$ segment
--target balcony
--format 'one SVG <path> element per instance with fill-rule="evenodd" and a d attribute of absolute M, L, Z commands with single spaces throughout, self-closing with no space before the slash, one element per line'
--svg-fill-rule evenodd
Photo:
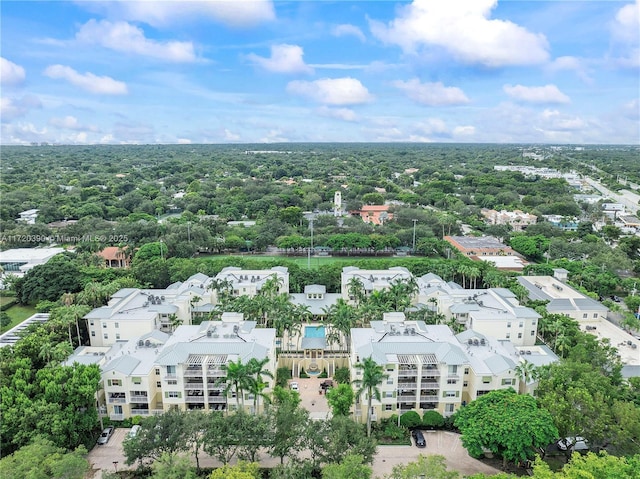
<path fill-rule="evenodd" d="M 125 404 L 126 402 L 126 398 L 124 397 L 109 397 L 108 399 L 108 403 L 115 404 Z"/>
<path fill-rule="evenodd" d="M 204 396 L 191 396 L 187 395 L 185 398 L 185 402 L 187 403 L 191 403 L 202 404 L 206 401 Z"/>
<path fill-rule="evenodd" d="M 438 395 L 421 395 L 420 398 L 420 402 L 438 402 L 439 398 Z"/>
<path fill-rule="evenodd" d="M 228 401 L 227 400 L 226 396 L 222 395 L 218 395 L 220 396 L 209 396 L 207 400 L 208 403 L 225 403 Z"/>
<path fill-rule="evenodd" d="M 398 377 L 415 377 L 418 375 L 418 371 L 415 369 L 409 369 L 405 370 L 399 370 L 398 373 Z"/>
<path fill-rule="evenodd" d="M 201 382 L 185 382 L 184 386 L 185 390 L 203 390 L 205 385 Z"/>
<path fill-rule="evenodd" d="M 163 379 L 167 380 L 168 379 L 177 379 L 177 374 L 175 373 L 166 373 L 163 375 Z"/>
<path fill-rule="evenodd" d="M 124 420 L 124 414 L 117 414 L 113 413 L 109 415 L 110 420 L 115 421 L 120 421 Z"/>
<path fill-rule="evenodd" d="M 415 382 L 407 382 L 401 381 L 399 380 L 397 385 L 398 389 L 416 389 L 417 387 L 417 383 Z"/>
<path fill-rule="evenodd" d="M 187 377 L 202 377 L 204 374 L 203 370 L 200 368 L 196 369 L 185 369 L 184 372 L 184 376 Z"/>
<path fill-rule="evenodd" d="M 148 403 L 148 396 L 146 395 L 131 395 L 130 398 L 129 402 L 132 403 Z"/>
<path fill-rule="evenodd" d="M 421 386 L 435 389 L 439 389 L 440 385 L 439 381 L 432 380 L 428 380 L 424 378 L 422 378 L 421 382 Z"/>

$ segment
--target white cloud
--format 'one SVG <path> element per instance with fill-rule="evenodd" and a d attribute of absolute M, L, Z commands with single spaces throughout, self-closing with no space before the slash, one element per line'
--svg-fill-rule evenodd
<path fill-rule="evenodd" d="M 417 53 L 421 47 L 430 46 L 442 47 L 463 62 L 481 64 L 492 67 L 511 65 L 527 65 L 544 63 L 548 58 L 548 43 L 544 35 L 532 33 L 520 26 L 505 20 L 490 19 L 491 12 L 497 4 L 497 0 L 457 0 L 445 2 L 441 0 L 415 0 L 412 4 L 402 7 L 398 11 L 398 16 L 387 25 L 378 21 L 370 20 L 370 27 L 373 34 L 385 43 L 398 45 L 407 53 Z"/>
<path fill-rule="evenodd" d="M 283 131 L 279 129 L 273 129 L 268 131 L 267 135 L 259 140 L 259 142 L 264 143 L 284 143 L 289 142 L 289 139 L 283 136 Z"/>
<path fill-rule="evenodd" d="M 143 22 L 156 27 L 162 27 L 181 22 L 199 20 L 211 20 L 228 25 L 238 27 L 245 27 L 273 20 L 276 18 L 273 3 L 269 0 L 233 0 L 227 1 L 215 0 L 182 1 L 132 0 L 79 2 L 86 8 L 93 11 L 107 12 L 111 18 L 121 18 L 126 20 Z"/>
<path fill-rule="evenodd" d="M 616 64 L 624 68 L 640 68 L 640 0 L 636 0 L 636 2 L 625 5 L 619 9 L 611 26 L 613 43 L 612 48 L 613 50 L 612 55 Z"/>
<path fill-rule="evenodd" d="M 337 37 L 348 36 L 354 36 L 364 43 L 367 39 L 361 29 L 356 26 L 349 24 L 342 24 L 335 26 L 332 30 L 332 35 Z"/>
<path fill-rule="evenodd" d="M 448 136 L 449 132 L 449 129 L 446 124 L 442 119 L 438 118 L 429 118 L 426 120 L 418 123 L 415 127 L 416 130 L 425 135 L 432 136 L 430 135 L 441 136 Z"/>
<path fill-rule="evenodd" d="M 84 132 L 88 131 L 93 132 L 99 131 L 96 127 L 92 125 L 83 125 L 79 123 L 78 119 L 72 116 L 66 116 L 61 118 L 55 117 L 51 118 L 48 123 L 52 126 L 57 128 L 66 129 Z"/>
<path fill-rule="evenodd" d="M 192 141 L 190 139 L 182 138 L 178 138 L 177 140 L 177 144 L 192 144 Z"/>
<path fill-rule="evenodd" d="M 252 53 L 247 55 L 247 59 L 253 63 L 268 71 L 280 73 L 306 73 L 311 74 L 315 70 L 304 63 L 303 56 L 304 52 L 302 47 L 295 45 L 281 44 L 271 46 L 271 58 L 264 58 Z"/>
<path fill-rule="evenodd" d="M 356 113 L 352 110 L 347 108 L 330 108 L 326 106 L 321 106 L 323 107 L 318 108 L 317 113 L 321 116 L 326 117 L 333 118 L 345 121 L 356 121 L 357 117 Z"/>
<path fill-rule="evenodd" d="M 465 126 L 458 126 L 454 128 L 453 132 L 452 132 L 454 137 L 465 137 L 475 135 L 476 129 L 474 126 L 467 125 Z"/>
<path fill-rule="evenodd" d="M 61 65 L 51 65 L 44 70 L 44 75 L 54 79 L 63 79 L 76 86 L 84 90 L 94 94 L 121 95 L 128 93 L 126 83 L 118 81 L 106 76 L 98 76 L 88 72 L 84 74 L 80 74 L 70 67 Z"/>
<path fill-rule="evenodd" d="M 2 144 L 8 144 L 27 145 L 33 142 L 46 142 L 50 141 L 47 136 L 47 129 L 38 130 L 36 126 L 31 123 L 23 123 L 13 124 L 3 123 L 1 127 L 1 133 L 0 137 Z"/>
<path fill-rule="evenodd" d="M 234 141 L 239 141 L 241 137 L 237 134 L 235 134 L 228 129 L 225 128 L 223 134 L 224 132 L 224 137 L 225 141 L 236 142 Z"/>
<path fill-rule="evenodd" d="M 14 119 L 25 116 L 30 110 L 43 107 L 40 101 L 37 97 L 31 95 L 26 95 L 18 99 L 16 99 L 4 96 L 0 97 L 0 116 L 3 123 L 8 122 Z"/>
<path fill-rule="evenodd" d="M 0 56 L 0 84 L 4 86 L 13 86 L 18 85 L 24 82 L 26 76 L 25 71 L 23 67 L 12 62 Z"/>
<path fill-rule="evenodd" d="M 586 83 L 592 84 L 593 80 L 589 73 L 585 60 L 572 56 L 563 56 L 555 59 L 549 64 L 546 67 L 547 70 L 553 73 L 561 71 L 574 71 L 578 77 Z"/>
<path fill-rule="evenodd" d="M 503 90 L 511 97 L 520 101 L 535 103 L 566 103 L 570 102 L 570 98 L 559 90 L 555 85 L 549 84 L 544 86 L 534 87 L 529 87 L 521 85 L 512 86 L 507 84 L 503 86 Z"/>
<path fill-rule="evenodd" d="M 287 86 L 287 92 L 310 98 L 320 103 L 332 105 L 349 105 L 365 103 L 374 99 L 367 89 L 359 80 L 349 77 L 344 78 L 330 79 L 326 78 L 313 81 L 291 81 Z"/>
<path fill-rule="evenodd" d="M 194 62 L 196 57 L 192 43 L 176 41 L 160 42 L 152 40 L 146 38 L 142 29 L 122 21 L 113 23 L 105 20 L 98 21 L 91 19 L 79 29 L 76 35 L 77 40 L 84 43 L 97 44 L 110 49 L 121 52 L 140 55 L 173 62 Z"/>
<path fill-rule="evenodd" d="M 628 102 L 623 105 L 621 110 L 624 117 L 632 120 L 636 121 L 640 120 L 640 100 L 637 98 Z"/>
<path fill-rule="evenodd" d="M 468 103 L 469 100 L 461 89 L 456 87 L 445 87 L 441 82 L 427 83 L 422 83 L 416 78 L 406 81 L 397 81 L 393 82 L 393 86 L 405 92 L 409 98 L 421 104 L 429 106 L 455 105 Z"/>

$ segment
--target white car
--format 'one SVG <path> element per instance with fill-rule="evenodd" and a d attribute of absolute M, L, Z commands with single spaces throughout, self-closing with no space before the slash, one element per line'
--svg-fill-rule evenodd
<path fill-rule="evenodd" d="M 590 449 L 587 442 L 583 437 L 577 437 L 568 437 L 558 440 L 557 445 L 558 449 L 565 451 L 571 449 L 575 451 L 582 451 Z"/>
<path fill-rule="evenodd" d="M 138 433 L 141 428 L 141 426 L 139 425 L 134 425 L 128 433 L 129 437 L 135 437 Z"/>
<path fill-rule="evenodd" d="M 294 391 L 299 391 L 299 386 L 297 382 L 291 382 L 290 385 L 290 389 Z"/>

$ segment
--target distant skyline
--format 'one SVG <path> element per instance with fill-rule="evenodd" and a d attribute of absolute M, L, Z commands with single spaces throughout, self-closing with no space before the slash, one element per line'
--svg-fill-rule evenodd
<path fill-rule="evenodd" d="M 1 145 L 40 143 L 68 144 L 162 144 L 318 142 L 418 142 L 640 144 L 640 1 L 578 1 L 416 0 L 412 2 L 388 1 L 98 1 L 4 1 L 0 2 Z"/>

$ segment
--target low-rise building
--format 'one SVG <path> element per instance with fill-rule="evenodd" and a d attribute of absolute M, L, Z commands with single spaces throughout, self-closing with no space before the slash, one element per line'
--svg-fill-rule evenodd
<path fill-rule="evenodd" d="M 407 268 L 403 267 L 394 267 L 384 270 L 365 270 L 352 266 L 343 268 L 341 276 L 341 293 L 343 298 L 347 301 L 352 301 L 356 298 L 351 295 L 351 286 L 357 281 L 361 284 L 364 291 L 365 296 L 369 296 L 375 291 L 388 290 L 394 283 L 401 282 L 412 282 L 413 276 Z"/>
<path fill-rule="evenodd" d="M 380 225 L 389 220 L 393 219 L 393 213 L 389 213 L 389 205 L 365 205 L 356 213 L 361 217 L 363 221 L 367 223 L 371 223 L 375 225 Z"/>
<path fill-rule="evenodd" d="M 304 293 L 294 293 L 290 294 L 290 301 L 295 304 L 300 306 L 307 307 L 309 311 L 315 319 L 322 319 L 326 316 L 327 312 L 332 306 L 336 304 L 337 300 L 343 296 L 339 293 L 327 293 L 325 285 L 307 285 L 304 289 Z"/>
<path fill-rule="evenodd" d="M 37 218 L 39 210 L 37 209 L 31 209 L 18 213 L 19 216 L 16 221 L 32 225 L 36 223 Z"/>
<path fill-rule="evenodd" d="M 456 336 L 447 325 L 427 325 L 421 321 L 406 321 L 403 313 L 386 313 L 382 321 L 373 321 L 369 328 L 353 328 L 351 336 L 352 345 L 350 357 L 352 378 L 358 381 L 362 376 L 362 370 L 354 366 L 369 357 L 383 368 L 387 377 L 380 386 L 381 400 L 372 399 L 373 420 L 414 410 L 421 414 L 429 410 L 436 410 L 445 416 L 450 416 L 463 405 L 481 395 L 497 389 L 508 388 L 519 389 L 519 380 L 516 374 L 516 367 L 521 357 L 508 341 L 500 341 L 470 330 Z M 356 416 L 365 422 L 367 414 L 366 406 L 368 399 L 364 394 L 356 406 Z"/>
<path fill-rule="evenodd" d="M 275 377 L 276 367 L 275 344 L 275 330 L 270 328 L 255 328 L 255 322 L 244 321 L 241 313 L 223 313 L 221 321 L 204 322 L 200 325 L 186 325 L 178 327 L 171 336 L 157 330 L 129 341 L 116 343 L 106 355 L 108 360 L 102 368 L 107 413 L 112 420 L 120 420 L 134 416 L 144 416 L 163 412 L 175 407 L 181 410 L 219 410 L 234 409 L 239 405 L 249 410 L 263 406 L 260 396 L 254 399 L 252 392 L 244 390 L 242 398 L 236 398 L 234 388 L 227 388 L 225 367 L 230 361 L 246 364 L 252 359 L 267 360 L 263 368 Z M 266 386 L 262 392 L 269 393 L 273 386 L 265 376 Z"/>
<path fill-rule="evenodd" d="M 45 263 L 55 256 L 65 251 L 62 247 L 39 247 L 37 248 L 18 248 L 0 251 L 0 266 L 2 269 L 2 274 L 12 274 L 16 276 L 21 277 L 34 267 Z"/>
<path fill-rule="evenodd" d="M 115 246 L 111 246 L 105 248 L 101 251 L 96 254 L 102 258 L 103 258 L 105 266 L 108 268 L 129 268 L 131 261 L 131 255 L 124 249 L 120 247 Z"/>
<path fill-rule="evenodd" d="M 528 226 L 537 222 L 537 216 L 521 211 L 522 210 L 508 211 L 504 210 L 498 211 L 491 209 L 482 209 L 481 213 L 485 218 L 487 223 L 493 225 L 510 225 L 515 232 L 524 231 Z"/>
<path fill-rule="evenodd" d="M 288 268 L 279 266 L 266 270 L 243 270 L 242 268 L 230 266 L 223 268 L 215 277 L 211 285 L 219 284 L 226 284 L 234 296 L 247 296 L 252 297 L 256 296 L 268 280 L 276 278 L 278 282 L 278 291 L 280 294 L 289 292 L 289 277 Z"/>
<path fill-rule="evenodd" d="M 445 236 L 444 239 L 464 255 L 475 261 L 483 261 L 492 263 L 500 270 L 521 271 L 528 265 L 527 261 L 510 247 L 504 244 L 494 237 L 488 236 L 477 237 L 471 236 Z"/>

